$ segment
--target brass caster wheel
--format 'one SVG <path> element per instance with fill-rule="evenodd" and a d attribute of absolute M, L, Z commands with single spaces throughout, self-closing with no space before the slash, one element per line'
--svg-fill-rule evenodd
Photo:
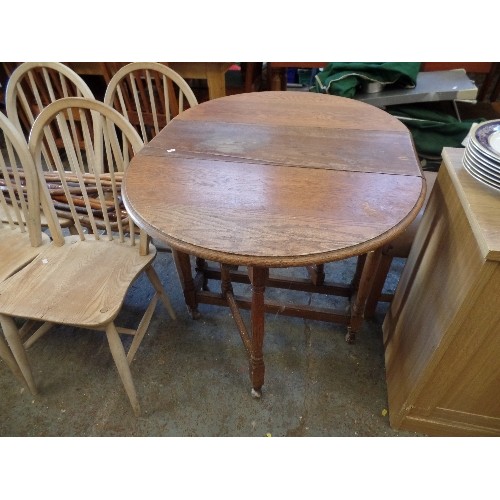
<path fill-rule="evenodd" d="M 349 331 L 348 331 L 346 335 L 345 336 L 345 341 L 349 344 L 355 344 L 356 340 L 356 334 Z"/>
<path fill-rule="evenodd" d="M 262 393 L 261 389 L 255 390 L 257 389 L 252 388 L 251 392 L 252 398 L 256 399 L 260 399 L 262 397 Z"/>
<path fill-rule="evenodd" d="M 191 316 L 193 320 L 197 320 L 201 317 L 201 313 L 196 309 L 194 309 L 188 308 L 188 311 Z"/>

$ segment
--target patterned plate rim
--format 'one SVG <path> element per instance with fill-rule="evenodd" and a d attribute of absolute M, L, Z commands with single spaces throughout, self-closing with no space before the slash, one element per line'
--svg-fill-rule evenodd
<path fill-rule="evenodd" d="M 480 124 L 476 127 L 472 136 L 480 147 L 489 153 L 494 155 L 495 159 L 500 160 L 500 152 L 492 148 L 489 142 L 489 138 L 493 133 L 500 132 L 500 120 L 490 120 Z"/>
<path fill-rule="evenodd" d="M 491 176 L 500 183 L 500 167 L 496 171 L 495 167 L 486 162 L 486 160 L 481 157 L 479 157 L 475 150 L 471 148 L 467 148 L 465 153 L 468 157 L 469 161 L 475 166 L 477 170 L 482 171 L 486 176 Z"/>
<path fill-rule="evenodd" d="M 481 175 L 476 172 L 472 166 L 468 164 L 469 162 L 468 157 L 467 159 L 464 155 L 463 160 L 463 165 L 465 169 L 474 179 L 491 188 L 497 190 L 495 191 L 500 191 L 500 186 L 496 186 L 485 179 L 482 178 Z"/>
<path fill-rule="evenodd" d="M 498 167 L 498 168 L 500 172 L 500 159 L 496 159 L 491 156 L 493 155 L 487 154 L 486 154 L 480 146 L 476 144 L 476 141 L 469 141 L 466 149 L 468 149 L 480 156 L 482 159 L 490 164 L 494 167 Z"/>

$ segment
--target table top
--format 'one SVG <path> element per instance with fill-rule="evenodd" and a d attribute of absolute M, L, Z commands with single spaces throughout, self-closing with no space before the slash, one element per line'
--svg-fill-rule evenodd
<path fill-rule="evenodd" d="M 126 172 L 123 185 L 124 203 L 134 221 L 153 237 L 163 240 L 175 249 L 210 260 L 245 265 L 276 267 L 300 266 L 337 260 L 374 250 L 404 230 L 419 211 L 425 195 L 425 184 L 408 129 L 397 119 L 375 107 L 355 100 L 321 94 L 270 91 L 240 94 L 205 102 L 180 114 L 133 158 Z"/>

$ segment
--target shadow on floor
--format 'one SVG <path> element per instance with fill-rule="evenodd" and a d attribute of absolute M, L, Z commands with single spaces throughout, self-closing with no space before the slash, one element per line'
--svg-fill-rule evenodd
<path fill-rule="evenodd" d="M 262 400 L 251 398 L 246 354 L 228 309 L 200 304 L 201 319 L 194 321 L 188 315 L 170 253 L 160 252 L 154 264 L 169 292 L 178 317 L 176 321 L 171 320 L 162 305 L 158 305 L 152 323 L 132 365 L 132 371 L 143 412 L 139 419 L 134 416 L 118 376 L 103 333 L 58 326 L 27 351 L 40 393 L 34 397 L 18 382 L 0 361 L 0 436 L 267 436 L 408 436 L 416 434 L 395 431 L 389 426 L 381 327 L 385 305 L 381 305 L 376 320 L 365 323 L 355 345 L 346 345 L 344 326 L 276 315 L 266 315 L 265 359 L 266 376 Z M 124 326 L 133 325 L 139 309 L 143 309 L 153 291 L 148 281 L 140 278 L 129 291 L 123 313 L 117 322 Z M 275 294 L 282 300 L 301 300 L 318 304 L 331 299 L 327 297 L 268 290 L 269 296 Z M 327 273 L 335 273 L 335 278 L 349 277 L 355 265 L 353 260 L 327 265 Z M 396 268 L 390 279 L 394 285 L 400 270 Z M 243 311 L 245 319 L 249 323 L 248 312 Z M 294 272 L 306 272 L 298 267 Z"/>

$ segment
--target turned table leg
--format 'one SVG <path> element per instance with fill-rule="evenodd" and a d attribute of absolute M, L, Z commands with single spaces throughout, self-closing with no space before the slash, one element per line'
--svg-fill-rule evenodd
<path fill-rule="evenodd" d="M 190 256 L 182 252 L 172 249 L 172 253 L 183 291 L 185 300 L 189 313 L 193 319 L 199 319 L 200 317 L 196 296 L 196 291 L 191 268 Z"/>
<path fill-rule="evenodd" d="M 351 308 L 351 315 L 350 324 L 347 329 L 347 333 L 345 337 L 346 342 L 351 344 L 355 343 L 356 334 L 361 327 L 363 320 L 365 304 L 373 283 L 380 261 L 382 253 L 382 249 L 380 248 L 367 254 L 359 279 L 359 284 L 352 299 Z"/>
<path fill-rule="evenodd" d="M 323 285 L 325 280 L 324 264 L 315 264 L 317 265 L 307 266 L 306 269 L 310 276 L 311 282 L 316 286 Z"/>
<path fill-rule="evenodd" d="M 208 283 L 208 279 L 205 274 L 205 270 L 207 266 L 206 261 L 206 260 L 202 258 L 196 257 L 195 262 L 196 263 L 195 267 L 196 275 L 202 275 L 202 290 L 207 291 L 209 291 Z"/>
<path fill-rule="evenodd" d="M 250 364 L 249 368 L 252 387 L 252 397 L 261 398 L 261 389 L 263 385 L 265 369 L 263 357 L 264 323 L 264 298 L 265 284 L 269 274 L 268 268 L 254 267 L 249 267 L 248 271 L 252 289 L 251 314 L 251 332 L 252 336 L 251 341 Z"/>

